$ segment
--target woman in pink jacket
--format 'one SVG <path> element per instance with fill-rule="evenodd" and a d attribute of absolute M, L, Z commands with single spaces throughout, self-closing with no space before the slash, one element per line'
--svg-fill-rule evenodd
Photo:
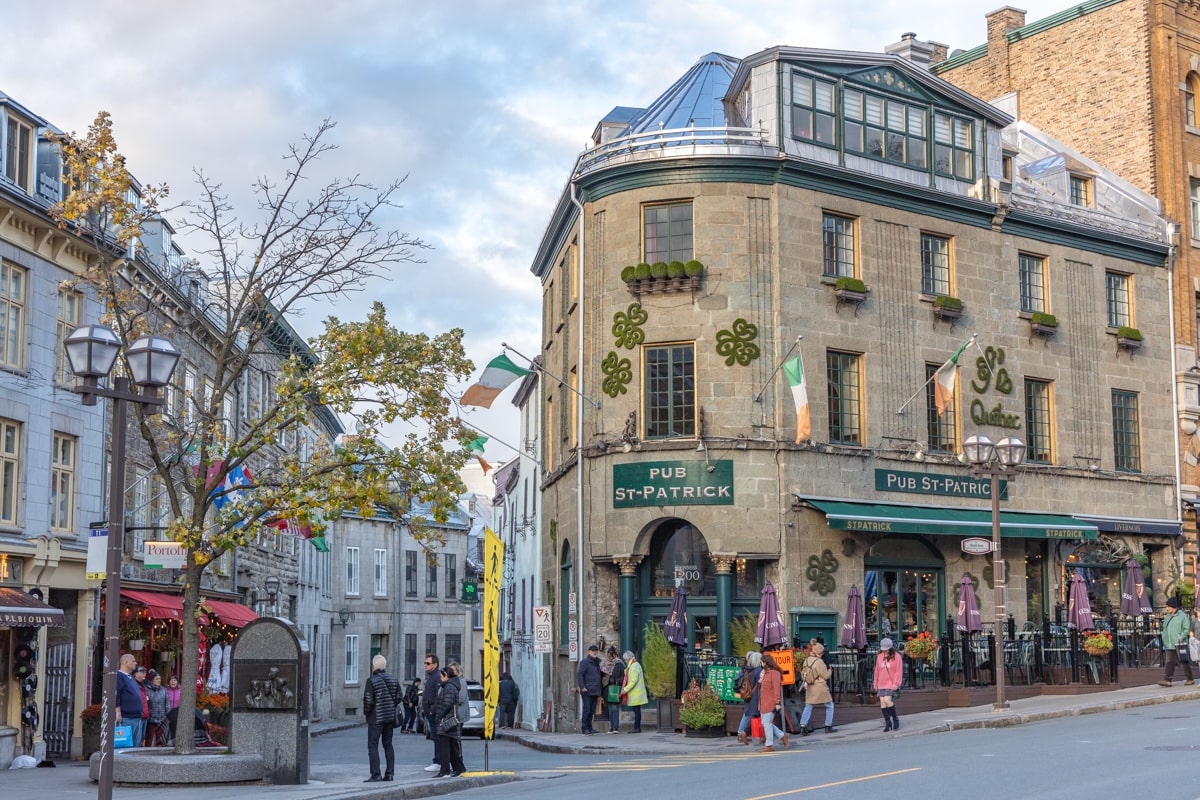
<path fill-rule="evenodd" d="M 765 745 L 760 752 L 774 752 L 774 739 L 779 736 L 782 747 L 788 748 L 788 734 L 773 724 L 773 720 L 782 711 L 782 675 L 778 665 L 769 653 L 763 653 L 759 693 L 759 707 L 764 733 Z"/>
<path fill-rule="evenodd" d="M 900 689 L 904 675 L 903 658 L 895 651 L 893 641 L 889 638 L 883 638 L 880 642 L 880 646 L 875 665 L 873 683 L 880 702 L 881 712 L 885 721 L 885 732 L 900 728 L 898 716 L 894 706 L 894 695 Z"/>

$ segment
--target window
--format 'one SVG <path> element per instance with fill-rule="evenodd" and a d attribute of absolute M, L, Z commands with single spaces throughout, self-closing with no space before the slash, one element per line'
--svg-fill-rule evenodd
<path fill-rule="evenodd" d="M 644 376 L 646 439 L 678 438 L 695 436 L 695 378 L 694 343 L 662 346 L 649 346 L 644 349 Z"/>
<path fill-rule="evenodd" d="M 1140 441 L 1138 415 L 1138 395 L 1132 392 L 1112 390 L 1112 408 L 1114 451 L 1114 467 L 1119 471 L 1136 472 L 1140 471 Z"/>
<path fill-rule="evenodd" d="M 28 193 L 31 192 L 32 154 L 33 131 L 30 126 L 10 117 L 7 127 L 6 177 Z"/>
<path fill-rule="evenodd" d="M 1025 425 L 1027 440 L 1027 461 L 1048 464 L 1053 464 L 1051 404 L 1051 383 L 1047 381 L 1025 378 Z"/>
<path fill-rule="evenodd" d="M 409 550 L 405 552 L 405 597 L 417 597 L 417 552 L 414 550 Z"/>
<path fill-rule="evenodd" d="M 438 652 L 437 647 L 437 634 L 426 634 L 426 645 L 425 652 L 428 654 L 435 654 Z"/>
<path fill-rule="evenodd" d="M 1020 307 L 1022 312 L 1046 312 L 1045 293 L 1045 260 L 1041 257 L 1021 253 L 1019 259 Z"/>
<path fill-rule="evenodd" d="M 11 420 L 0 419 L 0 523 L 17 524 L 19 496 L 21 427 L 19 423 Z"/>
<path fill-rule="evenodd" d="M 570 596 L 575 590 L 573 571 L 573 553 L 569 542 L 564 541 L 561 548 L 559 586 L 558 596 L 560 609 L 559 618 L 560 627 L 559 636 L 559 645 L 565 645 L 569 640 Z"/>
<path fill-rule="evenodd" d="M 404 648 L 403 675 L 408 681 L 420 674 L 417 669 L 417 653 L 416 648 L 417 638 L 416 634 L 409 633 L 404 635 Z"/>
<path fill-rule="evenodd" d="M 18 369 L 23 366 L 23 338 L 26 280 L 26 270 L 14 264 L 5 261 L 0 263 L 0 366 Z"/>
<path fill-rule="evenodd" d="M 922 280 L 922 293 L 934 295 L 952 295 L 950 281 L 950 240 L 944 237 L 922 233 L 921 238 Z"/>
<path fill-rule="evenodd" d="M 455 554 L 448 554 L 444 556 L 445 562 L 445 574 L 446 580 L 445 593 L 445 597 L 449 599 L 455 599 L 455 594 L 457 583 L 457 567 Z"/>
<path fill-rule="evenodd" d="M 926 443 L 930 452 L 949 453 L 953 454 L 957 452 L 957 434 L 956 415 L 952 412 L 939 415 L 936 400 L 936 381 L 934 377 L 942 365 L 927 363 L 925 372 L 926 378 L 925 390 L 926 398 L 926 418 L 927 436 Z"/>
<path fill-rule="evenodd" d="M 855 219 L 831 214 L 823 214 L 823 245 L 824 275 L 831 277 L 856 277 L 855 260 Z"/>
<path fill-rule="evenodd" d="M 381 597 L 387 595 L 387 549 L 374 549 L 374 596 Z"/>
<path fill-rule="evenodd" d="M 347 685 L 359 683 L 358 635 L 354 634 L 348 634 L 344 636 L 345 654 L 345 677 L 344 681 Z"/>
<path fill-rule="evenodd" d="M 644 259 L 647 263 L 679 261 L 687 262 L 693 258 L 693 217 L 692 202 L 687 202 L 650 206 L 644 208 Z"/>
<path fill-rule="evenodd" d="M 462 634 L 447 634 L 445 637 L 445 662 L 448 663 L 454 662 L 462 664 Z"/>
<path fill-rule="evenodd" d="M 1186 124 L 1188 128 L 1195 128 L 1200 127 L 1197 123 L 1196 104 L 1195 98 L 1197 86 L 1200 81 L 1200 77 L 1194 72 L 1190 72 L 1187 76 L 1184 84 L 1185 116 Z"/>
<path fill-rule="evenodd" d="M 78 327 L 83 300 L 81 293 L 71 290 L 60 290 L 58 294 L 58 315 L 55 346 L 56 358 L 55 381 L 60 384 L 69 385 L 75 383 L 75 377 L 66 354 L 64 342 L 66 338 L 74 329 Z"/>
<path fill-rule="evenodd" d="M 75 484 L 74 475 L 76 443 L 77 438 L 56 432 L 53 437 L 53 446 L 51 463 L 50 492 L 50 529 L 57 531 L 70 532 L 73 526 L 74 488 Z"/>
<path fill-rule="evenodd" d="M 974 179 L 973 122 L 939 113 L 934 113 L 934 138 L 935 172 L 963 180 L 970 181 Z"/>
<path fill-rule="evenodd" d="M 360 595 L 359 576 L 359 547 L 346 547 L 346 564 L 345 587 L 345 594 L 355 596 Z"/>
<path fill-rule="evenodd" d="M 427 598 L 435 598 L 438 596 L 437 587 L 437 558 L 432 554 L 427 554 L 426 559 L 427 564 L 426 595 Z"/>
<path fill-rule="evenodd" d="M 1073 205 L 1085 207 L 1091 207 L 1092 203 L 1092 182 L 1090 178 L 1072 174 L 1070 177 L 1070 201 Z"/>
<path fill-rule="evenodd" d="M 835 145 L 835 115 L 834 100 L 835 84 L 798 73 L 792 75 L 792 133 L 795 138 L 807 140 L 831 146 Z"/>
<path fill-rule="evenodd" d="M 862 445 L 861 415 L 862 407 L 860 365 L 860 356 L 856 354 L 828 351 L 827 356 L 827 368 L 829 441 L 834 443 Z"/>
<path fill-rule="evenodd" d="M 843 100 L 845 150 L 919 169 L 927 169 L 927 107 L 908 104 L 897 100 L 846 88 Z"/>
<path fill-rule="evenodd" d="M 1132 325 L 1130 287 L 1130 276 L 1121 273 L 1105 272 L 1106 292 L 1107 326 L 1113 328 L 1118 328 Z"/>
<path fill-rule="evenodd" d="M 1191 235 L 1192 240 L 1200 243 L 1200 181 L 1192 180 L 1190 184 Z"/>

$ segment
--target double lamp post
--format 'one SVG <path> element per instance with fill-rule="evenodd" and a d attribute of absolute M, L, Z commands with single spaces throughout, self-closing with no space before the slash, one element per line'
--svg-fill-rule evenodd
<path fill-rule="evenodd" d="M 100 386 L 98 381 L 108 377 L 120 352 L 122 341 L 111 329 L 99 325 L 77 327 L 65 340 L 66 353 L 74 374 L 83 381 L 72 389 L 82 396 L 82 405 L 95 406 L 98 397 L 109 398 L 112 408 L 111 447 L 104 620 L 105 638 L 101 733 L 101 758 L 98 791 L 98 800 L 111 800 L 113 784 L 117 672 L 119 668 L 119 593 L 124 535 L 127 403 L 133 403 L 146 409 L 146 413 L 156 414 L 165 402 L 159 395 L 159 389 L 167 385 L 180 357 L 180 351 L 169 340 L 155 336 L 142 337 L 124 350 L 129 376 L 119 374 L 111 378 L 107 387 Z"/>

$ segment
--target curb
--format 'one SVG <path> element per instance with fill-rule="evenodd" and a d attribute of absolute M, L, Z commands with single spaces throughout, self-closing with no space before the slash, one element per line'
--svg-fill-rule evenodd
<path fill-rule="evenodd" d="M 386 787 L 340 790 L 338 796 L 355 798 L 355 800 L 394 800 L 398 798 L 420 798 L 440 796 L 466 790 L 500 785 L 521 780 L 513 774 L 498 774 L 494 775 L 466 776 L 454 779 L 431 780 L 427 783 L 407 784 L 398 784 Z"/>

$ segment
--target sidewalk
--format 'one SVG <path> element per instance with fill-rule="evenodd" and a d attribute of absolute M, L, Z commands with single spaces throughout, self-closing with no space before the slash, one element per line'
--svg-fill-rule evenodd
<path fill-rule="evenodd" d="M 1177 685 L 1169 690 L 1155 685 L 1081 695 L 1047 695 L 1012 701 L 1008 711 L 993 713 L 991 705 L 947 709 L 904 715 L 903 696 L 897 706 L 902 726 L 899 732 L 883 733 L 882 719 L 838 725 L 838 733 L 792 738 L 792 747 L 809 748 L 911 735 L 931 734 L 971 728 L 1007 727 L 1060 717 L 1200 699 L 1200 688 Z M 314 769 L 306 786 L 206 785 L 114 787 L 114 800 L 161 798 L 166 792 L 172 800 L 237 800 L 248 795 L 271 800 L 312 800 L 335 797 L 341 800 L 387 800 L 432 797 L 520 779 L 520 773 L 471 774 L 455 779 L 437 779 L 417 767 L 397 770 L 395 782 L 363 785 L 361 762 L 338 769 Z M 497 739 L 513 741 L 543 752 L 590 755 L 681 756 L 723 752 L 753 752 L 759 746 L 745 747 L 732 736 L 721 739 L 695 739 L 647 728 L 640 734 L 606 734 L 544 733 L 522 730 L 497 730 Z M 60 761 L 55 769 L 5 770 L 2 778 L 6 797 L 52 797 L 56 800 L 97 797 L 97 785 L 89 780 L 86 763 Z M 361 722 L 332 721 L 313 724 L 312 737 L 361 726 Z M 319 740 L 312 743 L 313 751 L 320 747 Z"/>

